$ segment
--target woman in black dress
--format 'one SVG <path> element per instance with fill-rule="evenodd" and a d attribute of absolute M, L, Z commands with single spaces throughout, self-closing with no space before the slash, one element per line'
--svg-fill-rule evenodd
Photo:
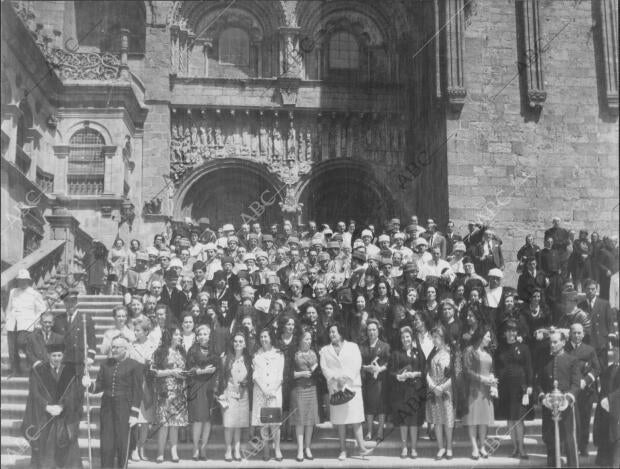
<path fill-rule="evenodd" d="M 528 459 L 524 446 L 524 429 L 523 420 L 530 420 L 534 418 L 532 393 L 533 379 L 532 363 L 529 348 L 525 345 L 517 342 L 518 324 L 513 320 L 508 320 L 503 327 L 506 340 L 499 348 L 496 360 L 496 368 L 498 375 L 498 389 L 499 399 L 496 418 L 503 420 L 508 420 L 508 426 L 511 430 L 511 437 L 514 448 L 512 456 L 523 459 Z"/>
<path fill-rule="evenodd" d="M 375 297 L 368 303 L 368 311 L 370 316 L 378 320 L 381 325 L 385 324 L 389 314 L 390 309 L 393 303 L 391 293 L 391 288 L 387 280 L 383 278 L 377 282 L 375 289 L 376 290 Z"/>
<path fill-rule="evenodd" d="M 416 446 L 419 428 L 425 420 L 425 403 L 427 391 L 426 384 L 426 360 L 411 328 L 406 326 L 401 329 L 401 348 L 391 353 L 388 369 L 392 378 L 391 389 L 391 400 L 394 426 L 400 426 L 401 444 L 401 458 L 406 458 L 408 454 L 407 437 L 409 432 L 411 444 L 411 458 L 415 459 L 417 455 Z"/>
<path fill-rule="evenodd" d="M 367 428 L 366 439 L 367 441 L 372 439 L 374 416 L 377 416 L 378 422 L 377 441 L 383 440 L 386 408 L 386 388 L 385 381 L 387 365 L 389 358 L 390 349 L 388 344 L 378 339 L 380 327 L 379 322 L 375 319 L 369 319 L 367 325 L 367 330 L 368 340 L 359 348 L 362 356 L 362 388 Z"/>
<path fill-rule="evenodd" d="M 546 303 L 542 301 L 542 291 L 536 287 L 532 293 L 528 304 L 524 305 L 521 310 L 522 321 L 525 326 L 524 337 L 524 343 L 528 345 L 532 359 L 533 370 L 534 374 L 534 381 L 537 382 L 537 378 L 548 354 L 549 340 L 548 333 L 548 329 L 551 325 L 551 316 L 546 306 Z"/>
<path fill-rule="evenodd" d="M 188 420 L 192 423 L 193 445 L 193 460 L 207 460 L 206 450 L 211 428 L 211 405 L 213 401 L 213 391 L 215 383 L 215 374 L 218 361 L 218 357 L 215 353 L 210 339 L 211 329 L 209 325 L 203 324 L 196 329 L 196 341 L 190 348 L 187 355 L 186 367 L 189 371 L 188 396 Z"/>
<path fill-rule="evenodd" d="M 293 373 L 294 357 L 296 345 L 296 341 L 295 337 L 297 330 L 296 320 L 293 316 L 285 315 L 280 318 L 277 346 L 284 356 L 284 368 L 282 388 L 282 411 L 284 416 L 287 416 L 291 410 L 290 401 L 291 403 L 291 394 L 294 383 Z M 292 441 L 294 432 L 289 419 L 282 429 L 283 431 L 282 439 L 286 441 Z"/>

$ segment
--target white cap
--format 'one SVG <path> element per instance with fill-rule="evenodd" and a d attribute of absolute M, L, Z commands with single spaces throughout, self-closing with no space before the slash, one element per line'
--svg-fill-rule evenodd
<path fill-rule="evenodd" d="M 231 224 L 224 224 L 222 230 L 225 231 L 234 231 L 234 226 Z"/>
<path fill-rule="evenodd" d="M 150 246 L 151 247 L 147 247 L 146 251 L 149 256 L 153 256 L 158 257 L 159 255 L 159 250 L 154 247 Z"/>
<path fill-rule="evenodd" d="M 183 267 L 183 265 L 182 261 L 178 258 L 174 257 L 176 258 L 171 259 L 170 264 L 170 268 L 177 267 Z"/>
<path fill-rule="evenodd" d="M 366 236 L 372 237 L 373 235 L 371 231 L 367 229 L 364 229 L 361 234 L 361 236 L 362 238 Z"/>
<path fill-rule="evenodd" d="M 20 269 L 16 277 L 17 280 L 31 280 L 31 277 L 28 270 L 26 269 Z"/>
<path fill-rule="evenodd" d="M 421 237 L 418 237 L 416 241 L 416 246 L 418 246 L 423 245 L 428 246 L 428 243 L 426 239 Z"/>
<path fill-rule="evenodd" d="M 219 238 L 218 240 L 217 238 L 216 246 L 222 248 L 227 248 L 228 246 L 227 238 Z"/>
<path fill-rule="evenodd" d="M 453 252 L 459 251 L 466 252 L 466 248 L 464 243 L 462 242 L 455 242 L 453 249 Z"/>
<path fill-rule="evenodd" d="M 390 237 L 388 235 L 382 234 L 384 235 L 380 235 L 378 239 L 379 242 L 387 241 L 388 242 L 390 241 Z"/>
<path fill-rule="evenodd" d="M 494 277 L 502 279 L 503 277 L 503 273 L 500 269 L 496 268 L 492 268 L 494 269 L 490 269 L 488 273 L 488 277 Z"/>
<path fill-rule="evenodd" d="M 360 239 L 356 239 L 353 244 L 353 248 L 364 247 L 364 244 L 362 240 Z"/>
<path fill-rule="evenodd" d="M 251 253 L 247 253 L 243 258 L 243 262 L 250 260 L 256 261 L 256 258 L 255 254 Z"/>
<path fill-rule="evenodd" d="M 216 247 L 215 243 L 210 242 L 205 244 L 203 249 L 206 251 L 209 250 L 214 250 L 214 252 L 217 248 L 217 245 Z"/>
<path fill-rule="evenodd" d="M 394 239 L 405 239 L 405 234 L 401 232 L 398 232 L 394 234 Z"/>

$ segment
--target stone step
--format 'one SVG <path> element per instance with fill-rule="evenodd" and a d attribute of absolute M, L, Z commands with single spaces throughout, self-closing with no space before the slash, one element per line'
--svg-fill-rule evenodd
<path fill-rule="evenodd" d="M 183 458 L 179 464 L 170 461 L 168 452 L 166 452 L 166 459 L 163 463 L 155 465 L 154 460 L 155 454 L 147 449 L 146 455 L 150 461 L 128 462 L 129 469 L 172 469 L 189 468 L 220 469 L 224 467 L 256 469 L 268 467 L 279 468 L 330 469 L 372 469 L 376 468 L 409 469 L 413 467 L 424 469 L 444 468 L 459 469 L 483 468 L 487 469 L 530 468 L 546 467 L 546 455 L 545 451 L 530 452 L 530 460 L 521 461 L 510 457 L 511 443 L 501 447 L 488 459 L 471 460 L 467 451 L 456 451 L 453 460 L 434 461 L 436 449 L 425 449 L 418 452 L 418 457 L 415 461 L 411 459 L 400 459 L 398 449 L 386 455 L 376 454 L 363 458 L 357 456 L 352 444 L 348 444 L 348 458 L 344 461 L 338 461 L 338 450 L 320 451 L 313 451 L 314 460 L 295 461 L 296 449 L 283 448 L 283 455 L 285 459 L 281 462 L 276 462 L 273 458 L 267 463 L 262 460 L 262 453 L 254 454 L 250 453 L 240 462 L 225 463 L 223 459 L 223 452 L 208 452 L 209 461 L 191 461 L 191 453 L 182 453 L 178 455 Z M 31 467 L 29 457 L 18 454 L 7 455 L 2 454 L 2 467 L 23 469 Z M 580 457 L 580 467 L 594 466 L 595 452 L 591 451 L 588 458 Z M 98 451 L 93 451 L 93 468 L 99 468 L 100 461 Z M 82 463 L 84 468 L 88 467 L 87 455 L 82 455 Z"/>

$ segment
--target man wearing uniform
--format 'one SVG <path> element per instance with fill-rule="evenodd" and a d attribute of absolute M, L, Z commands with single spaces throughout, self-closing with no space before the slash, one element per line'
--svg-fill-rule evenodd
<path fill-rule="evenodd" d="M 581 456 L 588 456 L 588 444 L 590 432 L 590 422 L 592 413 L 593 405 L 597 398 L 596 381 L 600 373 L 600 367 L 596 353 L 593 347 L 587 344 L 583 343 L 584 333 L 583 325 L 579 323 L 575 323 L 570 326 L 570 339 L 565 348 L 566 352 L 575 357 L 580 361 L 581 376 L 580 385 L 580 391 L 577 397 L 577 439 L 579 452 Z"/>
<path fill-rule="evenodd" d="M 579 391 L 581 377 L 579 360 L 564 351 L 566 340 L 563 334 L 557 330 L 552 330 L 549 335 L 551 353 L 538 377 L 538 398 L 541 402 L 546 394 L 551 392 L 555 388 L 553 383 L 557 381 L 559 391 L 565 393 L 570 405 L 560 414 L 559 428 L 561 445 L 566 448 L 568 467 L 576 467 L 577 461 L 577 444 L 575 432 L 575 422 L 574 405 Z M 544 441 L 547 447 L 547 467 L 556 467 L 555 456 L 555 426 L 550 409 L 543 406 L 542 432 Z"/>
<path fill-rule="evenodd" d="M 81 312 L 77 309 L 78 299 L 78 290 L 72 288 L 67 291 L 63 298 L 66 314 L 60 314 L 55 317 L 53 331 L 64 336 L 65 349 L 63 361 L 68 364 L 74 364 L 77 374 L 82 374 L 84 367 L 85 355 L 87 355 L 88 363 L 91 364 L 94 360 L 96 352 L 96 339 L 94 325 L 92 317 Z M 84 316 L 86 319 L 86 351 L 84 347 Z"/>
<path fill-rule="evenodd" d="M 45 361 L 38 362 L 31 368 L 29 383 L 29 392 L 21 431 L 31 446 L 31 468 L 82 468 L 78 441 L 79 425 L 82 412 L 83 390 L 74 365 L 70 363 L 63 363 L 64 343 L 51 343 L 46 346 L 47 356 Z"/>
<path fill-rule="evenodd" d="M 142 396 L 143 365 L 127 356 L 129 343 L 123 336 L 118 336 L 112 341 L 111 352 L 111 357 L 102 363 L 94 384 L 87 372 L 82 379 L 82 385 L 92 394 L 103 393 L 101 404 L 100 419 L 100 455 L 102 468 L 125 468 L 127 459 L 130 427 L 137 423 Z"/>

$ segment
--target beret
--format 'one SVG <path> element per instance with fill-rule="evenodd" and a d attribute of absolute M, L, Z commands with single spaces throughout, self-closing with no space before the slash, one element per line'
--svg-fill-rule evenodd
<path fill-rule="evenodd" d="M 490 269 L 487 275 L 489 276 L 487 277 L 492 277 L 503 278 L 503 273 L 500 269 L 496 268 L 492 268 L 494 269 Z"/>
<path fill-rule="evenodd" d="M 270 234 L 265 234 L 261 236 L 263 237 L 262 238 L 263 242 L 268 241 L 269 241 L 273 242 L 274 240 L 273 236 Z"/>
<path fill-rule="evenodd" d="M 231 263 L 229 264 L 233 265 L 235 264 L 234 260 L 232 256 L 224 256 L 219 260 L 221 260 L 221 264 L 222 266 L 226 264 L 227 263 Z"/>
<path fill-rule="evenodd" d="M 231 224 L 224 224 L 222 228 L 223 231 L 234 231 L 234 226 Z"/>

